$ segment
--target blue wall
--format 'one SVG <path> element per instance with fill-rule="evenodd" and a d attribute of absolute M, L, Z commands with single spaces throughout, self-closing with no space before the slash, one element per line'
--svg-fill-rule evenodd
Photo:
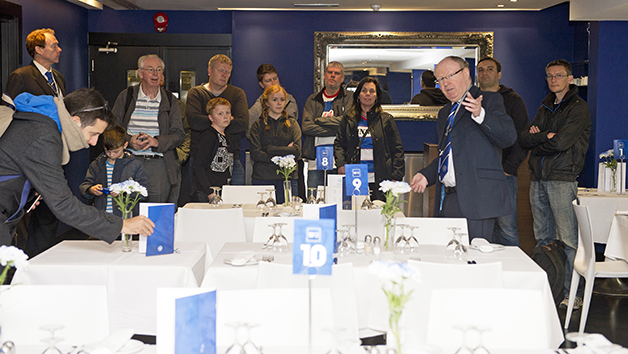
<path fill-rule="evenodd" d="M 60 62 L 54 67 L 64 74 L 68 92 L 87 86 L 88 66 L 88 53 L 87 36 L 88 10 L 63 0 L 9 0 L 22 6 L 22 32 L 23 38 L 21 43 L 26 43 L 26 37 L 31 31 L 41 28 L 50 28 L 54 29 L 62 51 Z M 23 52 L 23 65 L 29 64 L 32 59 L 24 47 Z"/>

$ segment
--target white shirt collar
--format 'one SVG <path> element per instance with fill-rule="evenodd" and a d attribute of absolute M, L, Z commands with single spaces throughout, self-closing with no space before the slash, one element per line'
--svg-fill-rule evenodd
<path fill-rule="evenodd" d="M 52 68 L 51 70 L 47 70 L 45 67 L 40 64 L 35 60 L 33 60 L 33 62 L 42 75 L 45 77 L 47 72 L 51 72 L 52 75 Z M 54 79 L 54 74 L 53 76 L 53 81 Z"/>
<path fill-rule="evenodd" d="M 144 98 L 149 101 L 154 100 L 160 102 L 161 102 L 161 89 L 159 89 L 157 94 L 155 98 L 153 99 L 152 99 L 147 95 L 143 92 L 142 86 L 141 83 L 138 92 L 138 99 L 143 98 Z"/>

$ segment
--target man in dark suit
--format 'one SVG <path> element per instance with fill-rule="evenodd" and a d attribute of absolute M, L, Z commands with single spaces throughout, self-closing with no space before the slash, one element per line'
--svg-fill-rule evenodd
<path fill-rule="evenodd" d="M 44 95 L 49 95 L 63 98 L 66 94 L 66 88 L 64 76 L 58 71 L 52 68 L 52 65 L 58 63 L 61 51 L 62 51 L 52 29 L 43 28 L 33 31 L 27 36 L 26 49 L 33 59 L 29 65 L 16 69 L 8 78 L 5 92 L 13 99 L 24 91 L 37 96 Z M 29 220 L 25 219 L 22 224 L 18 226 L 18 234 L 28 234 L 27 244 L 21 245 L 22 239 L 18 240 L 18 246 L 23 247 L 25 252 L 32 257 L 52 246 L 57 240 L 58 220 L 48 207 L 44 201 L 33 211 Z M 75 157 L 72 162 L 65 166 L 66 170 L 80 170 L 83 176 L 86 170 L 78 166 L 78 161 Z M 72 152 L 72 156 L 79 156 L 80 152 Z M 75 190 L 79 189 L 77 183 Z"/>
<path fill-rule="evenodd" d="M 66 93 L 66 89 L 64 76 L 58 71 L 52 68 L 52 64 L 58 63 L 61 51 L 62 51 L 52 29 L 39 29 L 32 32 L 27 36 L 26 47 L 29 54 L 33 57 L 33 61 L 28 65 L 17 69 L 9 76 L 5 92 L 13 99 L 19 94 L 23 92 L 28 92 L 34 95 L 50 95 L 63 97 Z"/>
<path fill-rule="evenodd" d="M 506 115 L 501 95 L 493 92 L 485 92 L 472 85 L 468 64 L 464 59 L 457 57 L 447 57 L 438 64 L 435 70 L 435 75 L 444 94 L 450 102 L 441 109 L 438 116 L 439 158 L 414 176 L 411 186 L 414 192 L 422 193 L 427 186 L 436 184 L 435 203 L 435 216 L 446 217 L 462 217 L 467 219 L 470 239 L 481 237 L 492 243 L 495 218 L 513 213 L 507 183 L 501 163 L 502 149 L 510 146 L 515 142 L 517 135 L 512 119 Z"/>

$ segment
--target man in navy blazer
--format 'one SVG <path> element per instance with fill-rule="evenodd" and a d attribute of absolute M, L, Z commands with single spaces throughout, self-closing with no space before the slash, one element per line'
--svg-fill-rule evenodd
<path fill-rule="evenodd" d="M 427 186 L 436 184 L 434 217 L 462 217 L 467 219 L 470 239 L 481 237 L 492 243 L 495 218 L 513 213 L 506 180 L 501 161 L 502 149 L 510 146 L 515 142 L 517 135 L 512 119 L 506 114 L 501 95 L 493 92 L 485 92 L 472 85 L 468 62 L 461 58 L 452 56 L 444 59 L 437 65 L 434 72 L 442 91 L 450 102 L 439 111 L 438 119 L 439 157 L 415 175 L 411 185 L 414 192 L 422 193 Z"/>
<path fill-rule="evenodd" d="M 16 69 L 8 78 L 5 92 L 13 99 L 20 93 L 26 92 L 36 95 L 49 95 L 62 97 L 66 95 L 65 79 L 63 75 L 58 71 L 52 68 L 52 64 L 58 63 L 61 51 L 62 51 L 52 29 L 39 29 L 32 32 L 27 36 L 26 47 L 33 60 L 29 65 Z M 52 77 L 52 84 L 46 76 L 48 72 Z"/>

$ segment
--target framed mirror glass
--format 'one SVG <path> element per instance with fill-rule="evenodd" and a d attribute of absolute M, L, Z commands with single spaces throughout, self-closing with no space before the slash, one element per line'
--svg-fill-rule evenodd
<path fill-rule="evenodd" d="M 323 72 L 328 62 L 339 61 L 344 65 L 345 81 L 347 89 L 354 88 L 363 77 L 370 76 L 377 78 L 385 92 L 386 102 L 383 106 L 384 110 L 400 120 L 435 120 L 440 106 L 422 106 L 410 104 L 412 97 L 421 91 L 420 80 L 421 73 L 426 70 L 433 70 L 435 65 L 442 59 L 451 55 L 463 57 L 469 62 L 471 68 L 475 68 L 478 59 L 493 55 L 493 32 L 315 32 L 314 75 L 314 92 L 320 91 L 324 87 Z M 472 79 L 475 80 L 475 70 L 471 70 Z"/>

